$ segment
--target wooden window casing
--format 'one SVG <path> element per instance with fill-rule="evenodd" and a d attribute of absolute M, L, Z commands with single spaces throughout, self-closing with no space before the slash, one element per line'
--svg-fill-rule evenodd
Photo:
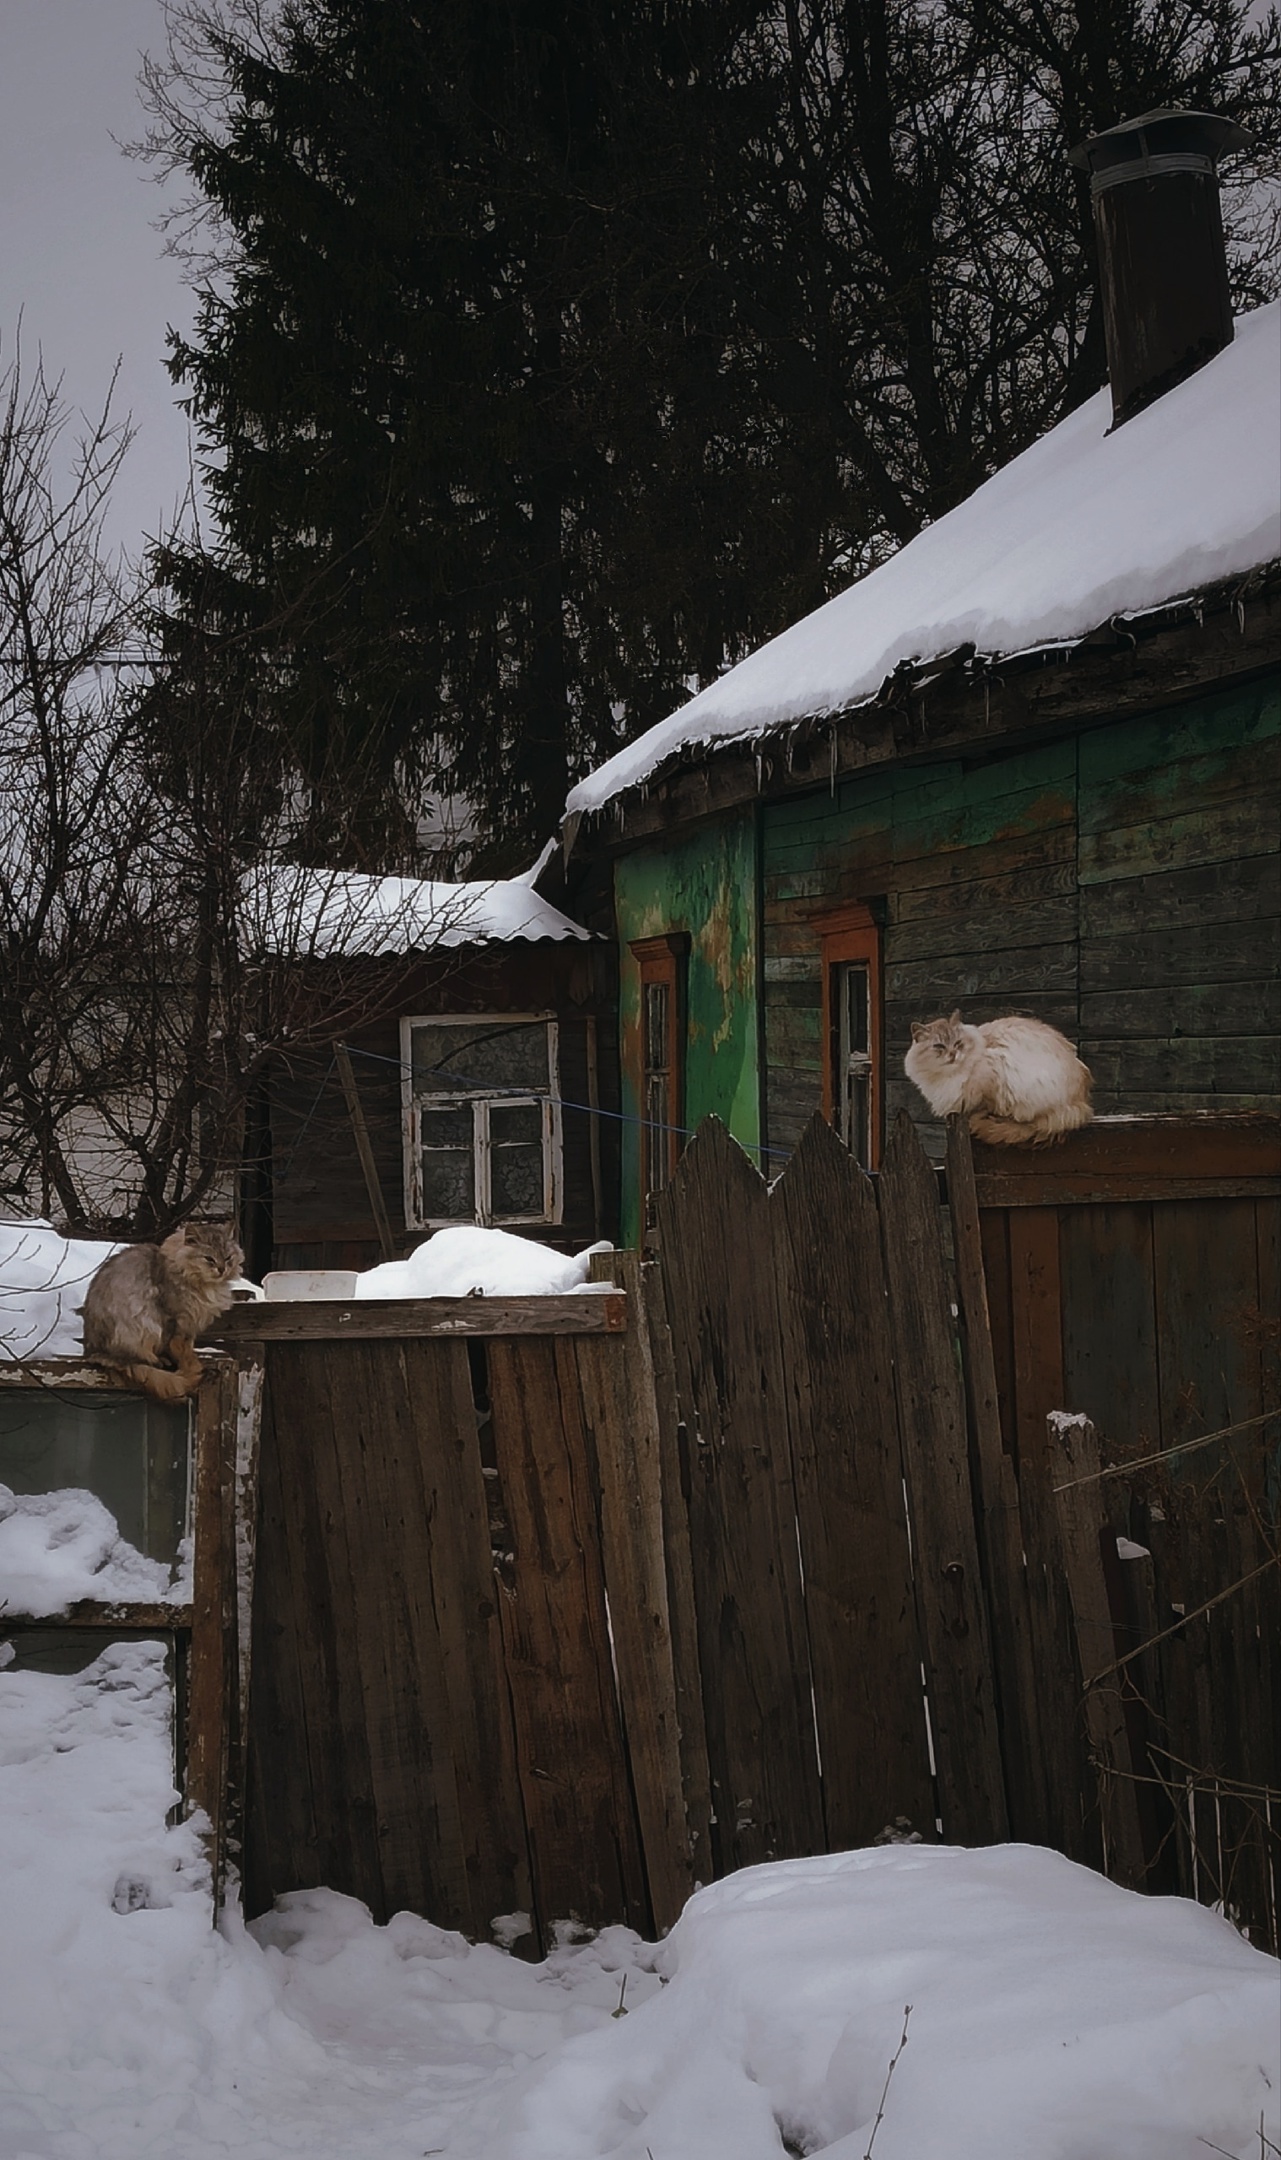
<path fill-rule="evenodd" d="M 460 1224 L 557 1224 L 563 1219 L 563 1140 L 559 1083 L 558 1024 L 553 1014 L 462 1014 L 407 1015 L 401 1019 L 402 1119 L 405 1218 L 411 1230 Z M 531 1068 L 522 1083 L 509 1086 L 470 1069 L 486 1062 L 483 1047 L 470 1057 L 463 1036 L 462 1065 L 456 1067 L 456 1084 L 426 1089 L 415 1081 L 415 1036 L 455 1030 L 496 1040 L 522 1033 L 533 1036 Z M 506 1150 L 539 1158 L 538 1192 L 531 1190 L 519 1204 L 503 1188 L 502 1167 Z M 430 1173 L 452 1162 L 458 1171 L 458 1206 L 442 1207 Z"/>
<path fill-rule="evenodd" d="M 879 1168 L 884 1126 L 884 1046 L 881 930 L 870 907 L 859 902 L 823 918 L 815 925 L 820 936 L 822 969 L 823 1112 L 866 1170 Z"/>
<path fill-rule="evenodd" d="M 687 933 L 670 933 L 630 943 L 630 950 L 638 965 L 640 979 L 638 1037 L 634 1061 L 638 1085 L 641 1224 L 645 1230 L 653 1227 L 653 1197 L 669 1183 L 680 1155 L 684 1134 L 684 1059 L 686 970 L 689 941 Z"/>

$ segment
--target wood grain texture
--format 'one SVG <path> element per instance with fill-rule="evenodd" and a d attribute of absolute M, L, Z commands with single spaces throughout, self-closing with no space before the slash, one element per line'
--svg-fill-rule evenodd
<path fill-rule="evenodd" d="M 575 1344 L 584 1423 L 598 1481 L 601 1551 L 619 1696 L 654 1925 L 663 1932 L 672 1926 L 697 1882 L 694 1854 L 685 1812 L 665 1554 L 658 1410 L 646 1332 L 633 1326 L 621 1339 L 585 1338 Z M 622 1273 L 635 1311 L 640 1294 L 640 1256 L 601 1255 Z"/>
<path fill-rule="evenodd" d="M 967 1403 L 977 1529 L 995 1671 L 1007 1803 L 1012 1837 L 1038 1841 L 1053 1815 L 1046 1787 L 1045 1748 L 1041 1733 L 1042 1701 L 1031 1635 L 1023 1527 L 1013 1458 L 1005 1444 L 970 1133 L 963 1117 L 947 1119 L 947 1189 Z"/>
<path fill-rule="evenodd" d="M 268 1341 L 368 1338 L 389 1339 L 440 1336 L 465 1337 L 617 1333 L 627 1326 L 627 1307 L 624 1293 L 586 1293 L 516 1298 L 478 1297 L 403 1300 L 259 1302 L 234 1307 L 218 1321 L 218 1341 L 232 1344 L 241 1336 Z"/>
<path fill-rule="evenodd" d="M 658 1215 L 665 1293 L 674 1346 L 677 1395 L 688 1440 L 690 1529 L 713 1806 L 715 1871 L 824 1848 L 824 1828 L 810 1693 L 810 1664 L 802 1599 L 768 1196 L 764 1182 L 718 1120 L 707 1119 L 685 1152 L 671 1186 L 659 1196 Z"/>
<path fill-rule="evenodd" d="M 594 1486 L 573 1344 L 515 1338 L 491 1343 L 487 1360 L 499 1483 L 513 1545 L 499 1605 L 516 1735 L 517 1763 L 529 1832 L 534 1899 L 544 1924 L 575 1917 L 593 1926 L 621 1919 L 644 1930 L 649 1919 L 641 1846 L 626 1765 L 611 1655 Z"/>
<path fill-rule="evenodd" d="M 895 1348 L 899 1415 L 907 1477 L 944 1836 L 964 1843 L 1003 1840 L 1008 1830 L 986 1605 L 982 1588 L 969 1468 L 964 1404 L 956 1340 L 942 1261 L 937 1181 L 906 1114 L 899 1113 L 887 1146 L 878 1194 Z"/>
<path fill-rule="evenodd" d="M 879 1225 L 873 1187 L 826 1121 L 815 1115 L 770 1197 L 780 1317 L 827 1840 L 831 1851 L 871 1842 L 887 1826 L 904 1817 L 926 1838 L 933 1833 L 934 1803 L 920 1690 L 921 1655 L 915 1608 Z"/>
<path fill-rule="evenodd" d="M 1110 1523 L 1106 1496 L 1097 1478 L 1103 1463 L 1095 1431 L 1088 1417 L 1052 1415 L 1047 1424 L 1047 1455 L 1055 1493 L 1064 1568 L 1075 1628 L 1078 1660 L 1085 1692 L 1085 1714 L 1091 1761 L 1097 1779 L 1105 1872 L 1128 1887 L 1140 1888 L 1146 1879 L 1147 1863 L 1139 1817 L 1137 1788 L 1126 1715 L 1124 1679 L 1112 1669 L 1120 1655 L 1105 1573 L 1104 1542 L 1110 1538 L 1115 1558 L 1115 1533 Z"/>
<path fill-rule="evenodd" d="M 187 1696 L 187 1771 L 185 1800 L 188 1810 L 202 1809 L 210 1821 L 210 1854 L 216 1910 L 222 1902 L 229 1858 L 227 1797 L 235 1732 L 239 1673 L 235 1536 L 235 1469 L 238 1381 L 232 1360 L 205 1355 L 194 1403 L 193 1552 L 192 1626 Z"/>

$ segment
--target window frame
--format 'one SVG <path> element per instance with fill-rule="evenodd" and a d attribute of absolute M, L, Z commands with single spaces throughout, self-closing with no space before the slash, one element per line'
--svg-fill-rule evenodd
<path fill-rule="evenodd" d="M 560 1225 L 564 1214 L 562 1106 L 559 1097 L 559 1023 L 554 1011 L 529 1012 L 415 1013 L 400 1017 L 401 1119 L 405 1223 L 408 1230 L 428 1230 L 472 1224 L 482 1227 Z M 474 1211 L 469 1217 L 428 1215 L 423 1203 L 421 1110 L 425 1099 L 414 1093 L 412 1052 L 414 1029 L 425 1027 L 530 1027 L 541 1024 L 547 1036 L 547 1092 L 509 1090 L 498 1092 L 472 1087 L 435 1098 L 433 1108 L 471 1110 Z M 489 1120 L 493 1109 L 528 1107 L 533 1104 L 542 1108 L 543 1206 L 541 1212 L 495 1215 L 492 1206 L 492 1139 Z"/>
<path fill-rule="evenodd" d="M 652 1229 L 651 1199 L 671 1181 L 684 1144 L 686 996 L 689 933 L 672 931 L 630 942 L 629 949 L 639 970 L 639 1002 L 634 1071 L 639 1122 L 638 1171 L 641 1235 Z M 668 1017 L 669 1049 L 666 1077 L 665 1175 L 660 1185 L 650 1183 L 651 1167 L 660 1141 L 648 1118 L 650 1068 L 646 1060 L 646 991 L 657 984 L 667 988 L 669 998 Z"/>
<path fill-rule="evenodd" d="M 869 1170 L 879 1169 L 883 1146 L 885 1096 L 882 925 L 871 903 L 857 901 L 817 919 L 814 924 L 820 939 L 821 970 L 822 1108 L 824 1116 L 842 1138 L 836 1068 L 839 1051 L 840 1006 L 837 985 L 838 970 L 848 962 L 866 965 L 868 982 L 868 1052 L 869 1058 L 868 1161 L 861 1166 Z"/>

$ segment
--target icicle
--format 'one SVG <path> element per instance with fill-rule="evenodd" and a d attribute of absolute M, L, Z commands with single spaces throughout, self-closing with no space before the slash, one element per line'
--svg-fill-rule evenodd
<path fill-rule="evenodd" d="M 836 779 L 837 757 L 836 726 L 834 721 L 829 730 L 829 744 L 830 748 L 829 763 L 829 789 L 830 795 L 834 800 Z"/>

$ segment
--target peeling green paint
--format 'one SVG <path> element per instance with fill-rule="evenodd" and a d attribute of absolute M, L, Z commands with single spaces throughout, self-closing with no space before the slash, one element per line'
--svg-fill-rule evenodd
<path fill-rule="evenodd" d="M 639 970 L 630 950 L 632 942 L 664 934 L 686 932 L 690 940 L 686 983 L 685 1122 L 691 1130 L 708 1114 L 718 1114 L 747 1148 L 759 1145 L 756 895 L 756 816 L 750 811 L 668 845 L 642 848 L 619 859 L 615 869 L 615 902 L 620 950 L 620 1017 L 622 1053 L 622 1237 L 630 1245 L 639 1237 L 639 1023 Z"/>

